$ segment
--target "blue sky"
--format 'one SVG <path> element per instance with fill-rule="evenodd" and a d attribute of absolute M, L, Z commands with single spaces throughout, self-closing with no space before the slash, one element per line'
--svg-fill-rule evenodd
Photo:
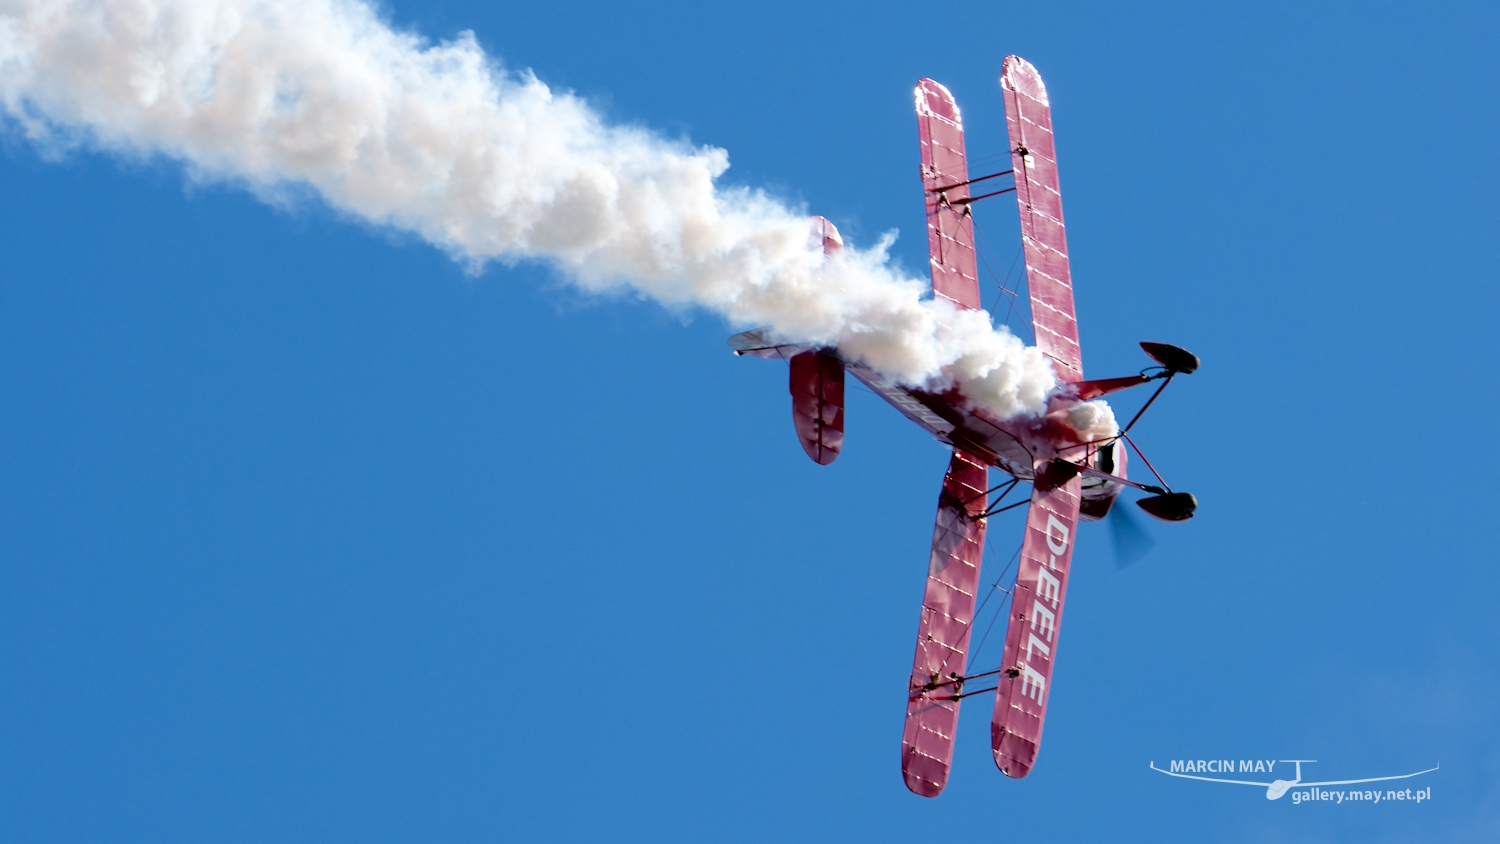
<path fill-rule="evenodd" d="M 869 394 L 851 390 L 845 454 L 828 469 L 808 461 L 793 436 L 783 366 L 729 355 L 724 323 L 626 299 L 584 299 L 542 265 L 492 266 L 476 277 L 420 241 L 344 219 L 307 200 L 274 209 L 231 187 L 190 184 L 176 165 L 76 152 L 50 160 L 7 131 L 0 154 L 0 827 L 15 841 L 871 841 L 960 833 L 1064 841 L 1492 841 L 1500 832 L 1500 641 L 1491 496 L 1497 203 L 1497 13 L 1479 4 L 1046 5 L 514 4 L 391 4 L 391 19 L 438 39 L 469 29 L 506 64 L 587 96 L 612 118 L 730 150 L 729 182 L 765 187 L 829 217 L 861 245 L 898 228 L 897 256 L 915 272 L 926 264 L 911 87 L 924 75 L 948 84 L 965 110 L 972 156 L 1004 150 L 999 61 L 1014 52 L 1038 66 L 1052 95 L 1086 368 L 1096 378 L 1140 369 L 1139 339 L 1179 342 L 1205 359 L 1142 422 L 1140 442 L 1169 479 L 1202 502 L 1193 523 L 1149 526 L 1158 547 L 1136 566 L 1115 569 L 1104 527 L 1082 531 L 1042 756 L 1028 780 L 1005 780 L 988 758 L 988 699 L 966 708 L 950 787 L 934 802 L 907 794 L 898 771 L 901 716 L 944 450 Z M 1150 760 L 1303 757 L 1320 780 L 1404 773 L 1440 764 L 1428 804 L 1307 805 L 1151 773 Z M 1009 198 L 981 205 L 977 220 L 1003 263 L 1014 252 Z M 989 564 L 1009 557 L 1020 523 L 995 520 Z"/>

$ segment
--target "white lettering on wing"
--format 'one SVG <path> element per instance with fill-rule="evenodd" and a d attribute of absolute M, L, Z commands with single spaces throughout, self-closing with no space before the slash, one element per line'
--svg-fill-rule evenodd
<path fill-rule="evenodd" d="M 1030 620 L 1032 630 L 1042 632 L 1046 637 L 1048 641 L 1052 641 L 1055 628 L 1055 615 L 1038 601 L 1033 601 L 1033 613 Z"/>
<path fill-rule="evenodd" d="M 1022 679 L 1022 695 L 1031 697 L 1040 704 L 1045 693 L 1046 678 L 1027 664 L 1023 663 L 1022 668 L 1023 672 Z"/>
<path fill-rule="evenodd" d="M 1070 536 L 1070 532 L 1067 526 L 1057 519 L 1056 515 L 1048 513 L 1047 538 L 1048 545 L 1054 555 L 1064 555 L 1067 550 Z"/>
<path fill-rule="evenodd" d="M 1026 647 L 1026 657 L 1028 661 L 1034 658 L 1033 653 L 1034 650 L 1040 650 L 1043 657 L 1050 657 L 1050 648 L 1041 640 L 1037 637 L 1035 633 L 1029 633 L 1029 641 Z"/>
<path fill-rule="evenodd" d="M 1044 568 L 1040 568 L 1038 572 L 1037 593 L 1043 598 L 1047 600 L 1055 607 L 1058 603 L 1061 584 L 1057 577 Z"/>

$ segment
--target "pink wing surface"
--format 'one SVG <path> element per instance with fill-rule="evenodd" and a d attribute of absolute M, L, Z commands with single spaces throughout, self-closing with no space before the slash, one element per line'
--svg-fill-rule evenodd
<path fill-rule="evenodd" d="M 962 687 L 954 681 L 965 673 L 985 535 L 985 523 L 976 517 L 985 510 L 988 469 L 982 461 L 961 451 L 954 451 L 940 495 L 912 674 L 903 739 L 902 771 L 908 788 L 920 796 L 935 797 L 944 789 L 950 769 L 961 701 L 957 697 Z"/>
<path fill-rule="evenodd" d="M 922 159 L 921 171 L 926 205 L 933 292 L 969 309 L 980 309 L 981 303 L 978 282 L 972 218 L 968 204 L 970 194 L 961 115 L 953 97 L 944 86 L 929 79 L 922 79 L 914 91 Z"/>
<path fill-rule="evenodd" d="M 1017 56 L 1008 56 L 1004 61 L 1000 83 L 1004 96 L 1015 180 L 1036 344 L 1053 362 L 1061 380 L 1083 381 L 1083 374 L 1049 102 L 1046 90 L 1035 67 Z"/>
<path fill-rule="evenodd" d="M 1056 657 L 1071 559 L 1080 508 L 1080 478 L 1076 476 L 1061 486 L 1046 488 L 1041 467 L 1037 469 L 1038 480 L 1032 495 L 1013 595 L 992 724 L 992 747 L 997 766 L 1006 775 L 1017 779 L 1028 775 L 1038 754 Z"/>
<path fill-rule="evenodd" d="M 790 359 L 790 387 L 794 425 L 803 448 L 810 458 L 820 465 L 830 465 L 840 454 L 844 437 L 844 403 L 845 373 L 843 364 L 836 356 L 823 351 L 804 351 Z"/>

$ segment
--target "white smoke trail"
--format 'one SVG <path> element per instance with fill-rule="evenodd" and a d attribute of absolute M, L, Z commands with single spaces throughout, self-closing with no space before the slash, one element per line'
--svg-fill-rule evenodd
<path fill-rule="evenodd" d="M 330 206 L 374 223 L 412 231 L 474 266 L 496 259 L 544 259 L 588 291 L 629 288 L 669 305 L 707 307 L 740 327 L 769 326 L 781 340 L 833 345 L 890 377 L 911 386 L 956 384 L 971 401 L 1005 418 L 1041 412 L 1058 385 L 1047 359 L 1003 329 L 993 329 L 988 315 L 921 298 L 926 285 L 891 269 L 883 245 L 826 262 L 809 239 L 806 215 L 758 192 L 715 186 L 729 162 L 724 150 L 675 143 L 640 129 L 607 125 L 580 98 L 550 89 L 528 73 L 506 73 L 469 36 L 434 45 L 390 27 L 358 0 L 0 0 L 0 109 L 42 148 L 79 143 L 132 155 L 164 155 L 184 162 L 195 178 L 231 180 L 269 197 L 291 185 L 311 185 Z M 1102 401 L 1071 417 L 1097 437 L 1113 434 L 1114 418 Z"/>

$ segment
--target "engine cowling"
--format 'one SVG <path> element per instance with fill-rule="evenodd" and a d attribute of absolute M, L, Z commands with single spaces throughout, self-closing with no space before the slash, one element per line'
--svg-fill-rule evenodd
<path fill-rule="evenodd" d="M 1121 492 L 1122 486 L 1117 482 L 1085 474 L 1080 493 L 1080 520 L 1095 521 L 1105 518 Z M 1093 468 L 1122 478 L 1129 477 L 1126 473 L 1126 449 L 1121 441 L 1116 440 L 1097 448 L 1089 458 L 1089 465 Z"/>

